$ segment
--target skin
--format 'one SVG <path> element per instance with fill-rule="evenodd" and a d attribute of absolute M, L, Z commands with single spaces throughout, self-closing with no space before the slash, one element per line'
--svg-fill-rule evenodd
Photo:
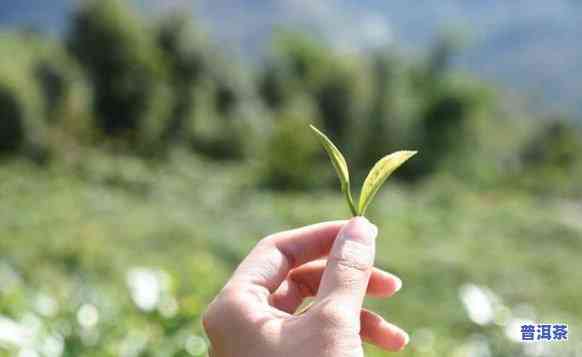
<path fill-rule="evenodd" d="M 210 357 L 255 357 L 259 356 L 280 357 L 302 356 L 335 357 L 364 357 L 362 343 L 366 341 L 389 351 L 399 351 L 409 342 L 408 335 L 400 328 L 386 321 L 376 313 L 362 308 L 365 295 L 383 298 L 391 296 L 400 289 L 402 283 L 398 277 L 373 267 L 377 228 L 363 217 L 356 217 L 348 221 L 327 222 L 275 234 L 262 239 L 240 265 L 223 289 L 209 306 L 203 320 L 204 326 L 211 343 Z M 304 314 L 294 314 L 306 297 L 314 297 L 314 304 Z"/>

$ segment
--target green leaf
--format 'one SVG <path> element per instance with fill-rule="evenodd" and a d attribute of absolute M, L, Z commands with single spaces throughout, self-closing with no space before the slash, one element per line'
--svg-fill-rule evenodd
<path fill-rule="evenodd" d="M 345 158 L 339 150 L 327 136 L 320 131 L 315 126 L 311 125 L 310 127 L 316 134 L 329 156 L 332 163 L 335 168 L 341 184 L 341 189 L 345 196 L 348 204 L 353 215 L 358 215 L 351 195 L 349 172 Z"/>
<path fill-rule="evenodd" d="M 370 171 L 364 182 L 360 196 L 358 214 L 360 215 L 364 215 L 367 208 L 382 185 L 391 174 L 400 166 L 410 158 L 415 155 L 418 151 L 397 151 L 379 160 Z"/>

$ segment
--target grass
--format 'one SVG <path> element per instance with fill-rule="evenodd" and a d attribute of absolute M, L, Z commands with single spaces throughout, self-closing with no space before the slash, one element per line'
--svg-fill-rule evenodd
<path fill-rule="evenodd" d="M 0 283 L 0 315 L 37 331 L 29 347 L 49 353 L 60 345 L 64 356 L 129 356 L 149 355 L 180 356 L 201 354 L 199 316 L 238 262 L 259 239 L 269 233 L 326 220 L 350 217 L 342 197 L 333 190 L 304 193 L 276 193 L 255 188 L 252 167 L 235 164 L 213 164 L 178 152 L 166 163 L 154 166 L 132 158 L 92 155 L 85 161 L 73 166 L 61 163 L 44 170 L 22 161 L 4 162 L 0 167 Z M 579 291 L 582 239 L 582 228 L 574 218 L 582 213 L 576 204 L 551 197 L 534 197 L 525 192 L 496 190 L 476 191 L 448 177 L 438 177 L 417 187 L 399 186 L 392 181 L 380 193 L 366 216 L 379 226 L 377 265 L 399 275 L 404 283 L 403 290 L 390 300 L 367 303 L 412 333 L 412 343 L 401 356 L 484 356 L 484 348 L 493 356 L 580 356 L 576 333 L 582 325 L 582 303 Z M 570 326 L 570 342 L 550 346 L 540 352 L 509 340 L 503 331 L 513 318 L 549 322 L 566 321 Z M 157 304 L 153 310 L 140 310 L 128 286 L 129 272 L 137 269 L 152 274 L 161 282 Z M 468 287 L 485 294 L 493 306 L 495 322 L 483 325 L 472 322 L 460 297 Z M 94 324 L 79 309 L 82 305 L 96 307 L 99 321 Z M 0 356 L 12 356 L 16 347 L 0 342 Z M 368 356 L 380 356 L 382 352 L 369 347 Z"/>

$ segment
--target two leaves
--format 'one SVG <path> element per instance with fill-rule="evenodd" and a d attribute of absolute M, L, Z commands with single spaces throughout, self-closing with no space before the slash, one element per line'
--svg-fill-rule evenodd
<path fill-rule="evenodd" d="M 388 177 L 400 166 L 410 158 L 415 155 L 418 151 L 398 151 L 384 157 L 373 166 L 364 182 L 361 192 L 358 207 L 354 204 L 351 193 L 350 186 L 349 170 L 345 159 L 339 150 L 328 137 L 312 125 L 309 126 L 316 134 L 329 156 L 335 168 L 341 183 L 341 187 L 353 216 L 363 216 L 374 197 Z"/>

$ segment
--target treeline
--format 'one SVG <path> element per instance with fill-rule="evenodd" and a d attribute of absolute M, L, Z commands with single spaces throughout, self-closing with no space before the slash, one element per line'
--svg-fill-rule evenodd
<path fill-rule="evenodd" d="M 423 59 L 402 58 L 393 48 L 361 55 L 341 53 L 305 36 L 281 32 L 273 41 L 271 54 L 254 67 L 244 66 L 212 44 L 190 17 L 176 14 L 147 20 L 124 0 L 95 0 L 84 2 L 71 16 L 67 31 L 61 42 L 30 32 L 0 33 L 0 153 L 4 156 L 25 156 L 41 163 L 81 153 L 83 147 L 100 147 L 130 153 L 154 160 L 162 159 L 172 147 L 179 145 L 216 160 L 246 160 L 255 164 L 261 185 L 283 189 L 312 187 L 334 181 L 332 175 L 322 176 L 321 166 L 327 160 L 307 127 L 310 122 L 320 127 L 344 150 L 358 175 L 384 154 L 397 149 L 418 149 L 422 153 L 400 173 L 411 182 L 439 172 L 454 175 L 477 184 L 514 184 L 539 189 L 581 193 L 582 136 L 579 128 L 566 119 L 543 118 L 524 111 L 493 88 L 469 76 L 449 69 L 456 45 L 446 38 L 436 43 Z"/>

